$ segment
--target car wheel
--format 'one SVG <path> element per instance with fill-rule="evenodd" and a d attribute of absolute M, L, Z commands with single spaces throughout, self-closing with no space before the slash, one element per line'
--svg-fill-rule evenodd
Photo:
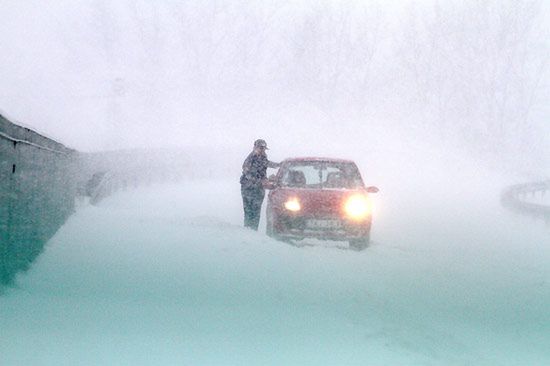
<path fill-rule="evenodd" d="M 284 242 L 288 244 L 294 245 L 294 243 L 291 239 L 282 238 L 278 233 L 274 226 L 274 220 L 273 215 L 271 211 L 268 206 L 266 221 L 266 232 L 267 236 L 279 241 Z"/>
<path fill-rule="evenodd" d="M 349 241 L 350 248 L 359 251 L 366 249 L 369 245 L 370 241 L 370 233 L 361 238 L 355 239 Z"/>
<path fill-rule="evenodd" d="M 276 238 L 274 231 L 273 222 L 273 216 L 270 208 L 268 205 L 267 209 L 266 226 L 266 233 L 269 237 Z"/>
<path fill-rule="evenodd" d="M 273 229 L 273 225 L 272 220 L 268 219 L 267 218 L 266 227 L 266 232 L 267 236 L 272 237 L 274 237 Z"/>

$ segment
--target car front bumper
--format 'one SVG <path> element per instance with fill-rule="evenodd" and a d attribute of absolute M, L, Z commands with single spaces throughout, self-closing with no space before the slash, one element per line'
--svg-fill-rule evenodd
<path fill-rule="evenodd" d="M 315 218 L 295 216 L 280 216 L 274 224 L 275 233 L 278 237 L 288 239 L 294 239 L 315 238 L 323 240 L 350 240 L 363 238 L 369 234 L 371 225 L 371 218 L 370 216 L 359 222 L 335 217 L 327 217 Z"/>

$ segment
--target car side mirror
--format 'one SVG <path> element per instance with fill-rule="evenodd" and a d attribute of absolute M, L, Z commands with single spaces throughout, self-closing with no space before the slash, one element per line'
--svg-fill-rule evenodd
<path fill-rule="evenodd" d="M 379 192 L 379 189 L 377 187 L 373 186 L 370 186 L 366 188 L 367 192 L 370 193 L 375 193 Z"/>
<path fill-rule="evenodd" d="M 268 177 L 266 184 L 264 184 L 264 188 L 269 189 L 275 189 L 277 186 L 277 179 L 276 175 L 273 175 L 273 174 Z"/>

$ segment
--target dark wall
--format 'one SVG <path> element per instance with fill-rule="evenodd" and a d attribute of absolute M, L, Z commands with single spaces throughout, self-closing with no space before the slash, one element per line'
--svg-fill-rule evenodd
<path fill-rule="evenodd" d="M 29 129 L 15 125 L 0 115 L 0 288 L 11 283 L 18 272 L 28 269 L 33 260 L 41 253 L 46 243 L 74 210 L 74 200 L 76 193 L 76 164 L 78 156 L 77 152 L 64 146 Z"/>

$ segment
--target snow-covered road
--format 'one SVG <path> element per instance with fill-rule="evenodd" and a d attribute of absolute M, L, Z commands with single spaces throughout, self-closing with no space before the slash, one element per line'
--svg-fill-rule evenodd
<path fill-rule="evenodd" d="M 408 194 L 393 195 L 391 186 L 377 196 L 372 246 L 362 253 L 343 249 L 341 243 L 309 242 L 314 245 L 297 249 L 241 227 L 241 206 L 238 183 L 221 181 L 152 186 L 117 194 L 94 206 L 82 206 L 48 244 L 29 272 L 19 276 L 18 285 L 0 298 L 0 365 L 408 365 L 550 365 L 550 229 L 542 223 L 510 214 L 498 206 L 498 193 L 481 203 L 475 196 L 465 198 L 458 192 L 446 198 Z"/>

